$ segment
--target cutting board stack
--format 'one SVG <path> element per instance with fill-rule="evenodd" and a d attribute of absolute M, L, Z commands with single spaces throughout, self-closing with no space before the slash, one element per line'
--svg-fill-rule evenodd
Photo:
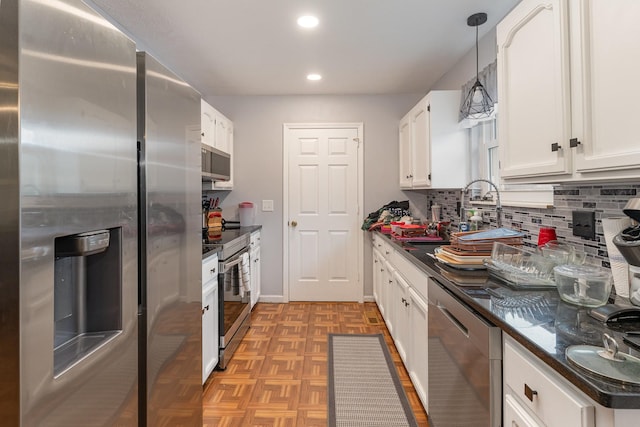
<path fill-rule="evenodd" d="M 496 229 L 494 230 L 489 230 L 462 232 L 456 232 L 451 234 L 451 244 L 447 246 L 441 246 L 435 252 L 435 256 L 444 263 L 459 268 L 484 268 L 483 260 L 491 257 L 494 242 L 501 242 L 513 246 L 519 246 L 523 244 L 523 233 L 507 229 Z"/>

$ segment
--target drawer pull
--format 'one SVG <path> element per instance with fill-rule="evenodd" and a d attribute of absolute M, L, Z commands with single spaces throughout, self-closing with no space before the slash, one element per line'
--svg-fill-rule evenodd
<path fill-rule="evenodd" d="M 538 395 L 537 391 L 532 389 L 525 383 L 524 386 L 524 393 L 527 398 L 532 402 L 533 402 L 533 398 Z"/>

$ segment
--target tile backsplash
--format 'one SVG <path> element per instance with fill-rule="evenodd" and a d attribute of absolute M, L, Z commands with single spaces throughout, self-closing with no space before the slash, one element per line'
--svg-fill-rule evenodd
<path fill-rule="evenodd" d="M 525 233 L 525 245 L 533 247 L 537 245 L 539 227 L 555 227 L 558 240 L 569 243 L 586 252 L 590 262 L 609 267 L 608 255 L 602 227 L 602 218 L 625 216 L 622 210 L 630 198 L 640 197 L 640 183 L 586 185 L 571 185 L 567 184 L 554 187 L 554 207 L 547 209 L 504 206 L 502 210 L 503 227 L 518 229 Z M 412 213 L 415 217 L 430 218 L 430 206 L 437 203 L 442 206 L 441 220 L 452 220 L 452 230 L 457 230 L 459 219 L 458 211 L 461 192 L 459 188 L 449 190 L 432 190 L 406 191 Z M 596 221 L 595 240 L 572 235 L 572 214 L 573 210 L 594 211 Z M 496 220 L 495 211 L 492 207 L 472 206 L 481 212 L 484 219 L 485 227 L 495 226 Z M 465 199 L 465 207 L 470 207 L 469 202 Z"/>

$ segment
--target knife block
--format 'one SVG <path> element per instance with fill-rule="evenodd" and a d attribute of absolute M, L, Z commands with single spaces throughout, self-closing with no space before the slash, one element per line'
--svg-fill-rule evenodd
<path fill-rule="evenodd" d="M 219 209 L 214 209 L 208 213 L 207 222 L 208 233 L 215 232 L 221 232 L 222 228 L 222 211 Z"/>

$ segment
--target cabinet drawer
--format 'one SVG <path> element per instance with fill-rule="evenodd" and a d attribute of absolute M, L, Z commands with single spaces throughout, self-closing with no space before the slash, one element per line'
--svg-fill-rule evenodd
<path fill-rule="evenodd" d="M 505 384 L 505 394 L 509 393 L 508 387 L 521 403 L 534 414 L 548 427 L 564 427 L 569 426 L 594 427 L 595 407 L 585 396 L 581 396 L 572 386 L 557 374 L 553 372 L 534 356 L 510 338 L 506 337 L 504 343 L 504 368 L 503 376 Z"/>
<path fill-rule="evenodd" d="M 203 286 L 213 279 L 213 278 L 217 278 L 218 272 L 218 258 L 217 254 L 207 258 L 203 260 L 202 267 L 202 284 Z"/>
<path fill-rule="evenodd" d="M 395 253 L 392 262 L 400 273 L 414 290 L 418 293 L 426 300 L 428 299 L 428 294 L 427 290 L 428 284 L 428 276 L 419 269 L 411 262 L 408 260 L 400 253 Z"/>
<path fill-rule="evenodd" d="M 504 427 L 543 427 L 539 423 L 534 420 L 522 406 L 515 397 L 510 394 L 506 394 L 504 400 L 504 407 L 503 411 L 504 417 Z"/>
<path fill-rule="evenodd" d="M 260 243 L 261 235 L 260 231 L 256 231 L 250 234 L 250 247 L 253 248 L 260 246 Z"/>
<path fill-rule="evenodd" d="M 374 236 L 373 243 L 373 247 L 376 248 L 385 259 L 390 259 L 394 251 L 392 247 L 389 243 L 385 241 L 386 238 L 378 236 Z"/>

